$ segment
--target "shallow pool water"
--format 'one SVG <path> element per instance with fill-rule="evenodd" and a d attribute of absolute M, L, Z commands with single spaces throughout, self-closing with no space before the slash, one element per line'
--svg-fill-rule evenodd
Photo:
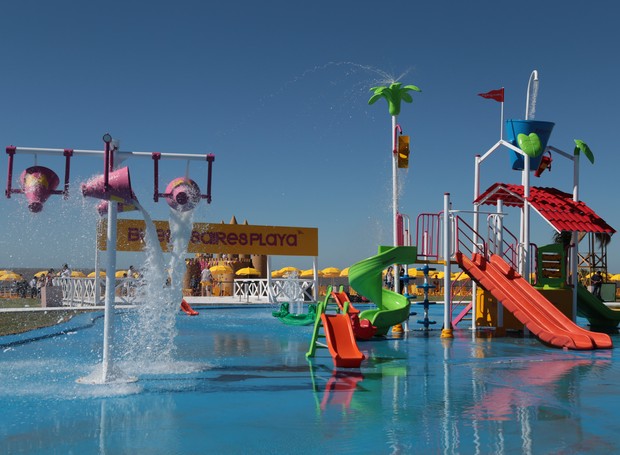
<path fill-rule="evenodd" d="M 175 357 L 169 362 L 135 373 L 133 364 L 119 357 L 115 364 L 139 377 L 136 383 L 111 385 L 84 385 L 74 381 L 92 373 L 100 362 L 103 320 L 90 314 L 80 316 L 66 324 L 20 336 L 0 338 L 0 453 L 57 454 L 320 453 L 451 453 L 460 454 L 565 453 L 613 453 L 617 446 L 618 428 L 616 403 L 620 365 L 617 350 L 585 352 L 564 351 L 543 346 L 534 338 L 472 339 L 468 330 L 459 331 L 455 340 L 441 340 L 437 329 L 427 333 L 414 329 L 403 336 L 358 343 L 367 357 L 359 370 L 335 369 L 327 350 L 319 350 L 311 364 L 305 361 L 312 327 L 285 326 L 272 316 L 273 307 L 233 309 L 200 309 L 200 316 L 178 315 Z M 114 349 L 115 357 L 124 351 L 122 333 L 131 322 L 132 312 L 117 313 L 115 340 L 122 340 Z M 441 306 L 432 306 L 430 318 L 441 322 Z M 411 316 L 411 329 L 415 328 L 416 316 Z"/>

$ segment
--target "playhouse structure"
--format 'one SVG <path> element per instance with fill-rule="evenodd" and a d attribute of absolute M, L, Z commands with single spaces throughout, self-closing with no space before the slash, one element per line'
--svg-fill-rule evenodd
<path fill-rule="evenodd" d="M 579 350 L 606 349 L 613 347 L 609 335 L 597 331 L 614 331 L 620 320 L 620 313 L 609 309 L 579 282 L 579 241 L 586 235 L 612 236 L 616 231 L 579 198 L 579 169 L 580 155 L 594 163 L 593 153 L 585 142 L 577 140 L 572 154 L 548 144 L 555 123 L 531 119 L 529 85 L 525 120 L 503 120 L 503 88 L 480 95 L 502 102 L 500 138 L 485 154 L 475 156 L 473 209 L 471 224 L 462 217 L 463 210 L 452 210 L 449 193 L 444 194 L 443 212 L 418 215 L 413 243 L 408 218 L 398 211 L 398 198 L 394 194 L 394 247 L 381 246 L 377 255 L 350 266 L 350 286 L 376 304 L 377 309 L 362 312 L 358 318 L 377 327 L 376 335 L 386 335 L 391 327 L 407 320 L 411 303 L 407 289 L 401 294 L 398 283 L 408 283 L 408 266 L 412 264 L 443 264 L 444 312 L 442 338 L 452 338 L 454 328 L 465 328 L 465 320 L 471 320 L 471 331 L 473 335 L 503 336 L 509 331 L 536 336 L 541 342 L 554 347 Z M 359 365 L 363 359 L 351 346 L 355 339 L 353 330 L 335 330 L 332 320 L 345 321 L 345 316 L 328 315 L 329 304 L 321 305 L 308 357 L 313 357 L 316 347 L 328 347 L 337 366 Z M 480 188 L 481 166 L 488 157 L 497 152 L 508 150 L 511 168 L 521 173 L 521 184 L 495 182 L 483 192 Z M 552 153 L 573 163 L 572 194 L 554 188 L 533 186 L 530 182 L 531 173 L 538 177 L 551 168 Z M 396 122 L 402 91 L 399 83 L 387 88 L 376 88 L 370 104 L 383 95 L 388 101 L 392 115 L 394 182 L 400 158 L 398 136 L 403 130 Z M 532 212 L 538 214 L 561 237 L 570 236 L 570 244 L 538 245 L 530 241 L 530 217 Z M 473 281 L 471 299 L 461 305 L 454 303 L 451 270 L 456 265 Z M 404 265 L 405 275 L 395 281 L 395 290 L 384 288 L 380 271 L 393 264 L 395 270 Z M 505 209 L 511 207 L 520 209 L 519 233 L 515 235 L 504 226 Z M 576 325 L 576 316 L 587 317 L 592 332 Z M 317 339 L 321 337 L 321 326 L 328 342 L 326 346 Z M 534 71 L 529 81 L 538 80 L 538 72 Z M 406 140 L 406 158 L 409 154 L 409 140 Z M 393 109 L 394 98 L 398 103 L 398 109 Z M 338 353 L 339 344 L 347 348 Z M 423 330 L 430 330 L 427 320 Z M 491 210 L 483 211 L 484 206 L 491 206 Z M 429 286 L 425 279 L 425 292 Z"/>

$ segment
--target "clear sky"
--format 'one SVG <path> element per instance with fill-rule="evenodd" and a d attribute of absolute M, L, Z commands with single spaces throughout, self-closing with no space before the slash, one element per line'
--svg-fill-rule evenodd
<path fill-rule="evenodd" d="M 403 104 L 399 122 L 413 143 L 409 171 L 403 171 L 400 209 L 414 220 L 419 212 L 440 212 L 444 192 L 451 192 L 455 208 L 472 209 L 474 158 L 499 140 L 500 104 L 475 95 L 505 86 L 505 118 L 523 118 L 528 79 L 535 68 L 541 75 L 535 119 L 556 122 L 550 145 L 572 152 L 575 137 L 587 142 L 597 157 L 594 165 L 582 159 L 580 197 L 610 224 L 619 230 L 617 133 L 619 126 L 618 6 L 613 2 L 551 1 L 395 1 L 388 3 L 364 1 L 127 1 L 88 2 L 73 0 L 48 2 L 24 0 L 1 5 L 0 142 L 4 145 L 101 150 L 105 131 L 120 139 L 122 150 L 215 154 L 213 202 L 196 210 L 195 222 L 228 222 L 233 215 L 252 224 L 315 227 L 319 229 L 319 265 L 343 268 L 375 253 L 378 245 L 391 243 L 391 120 L 384 100 L 368 107 L 369 88 L 396 80 L 421 87 L 411 104 Z M 72 198 L 51 197 L 41 214 L 29 214 L 23 197 L 0 198 L 0 267 L 58 267 L 67 261 L 74 267 L 93 267 L 94 256 L 95 201 L 83 201 L 78 184 L 103 169 L 102 159 L 74 158 L 71 172 Z M 154 219 L 167 219 L 168 205 L 152 202 L 152 170 L 150 161 L 129 160 L 134 190 Z M 493 156 L 482 168 L 482 190 L 495 182 L 520 183 L 520 174 L 510 169 L 507 151 Z M 572 163 L 557 157 L 551 171 L 532 183 L 572 192 Z M 551 243 L 552 229 L 535 220 L 531 240 L 539 244 Z M 160 185 L 185 173 L 185 163 L 168 163 L 162 171 Z M 613 239 L 609 251 L 610 272 L 620 272 L 620 241 Z M 311 258 L 274 258 L 274 266 L 294 265 L 309 269 Z M 63 178 L 64 159 L 39 157 L 38 164 L 52 167 Z M 204 186 L 206 166 L 192 166 L 190 176 Z M 16 160 L 16 175 L 35 161 L 20 154 Z M 120 267 L 141 261 L 137 256 L 119 252 Z M 0 174 L 6 186 L 7 156 L 0 161 Z M 518 211 L 509 214 L 510 223 L 518 222 Z"/>

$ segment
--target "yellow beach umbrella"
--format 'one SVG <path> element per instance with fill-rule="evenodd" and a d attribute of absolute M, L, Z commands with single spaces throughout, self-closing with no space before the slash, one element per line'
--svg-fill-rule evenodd
<path fill-rule="evenodd" d="M 241 269 L 240 269 L 234 274 L 237 276 L 255 276 L 260 275 L 260 273 L 257 269 L 250 267 L 246 267 Z"/>
<path fill-rule="evenodd" d="M 278 272 L 282 273 L 281 274 L 281 276 L 287 274 L 297 273 L 298 275 L 301 271 L 301 270 L 295 267 L 289 266 L 281 268 Z"/>
<path fill-rule="evenodd" d="M 95 278 L 96 275 L 94 271 L 87 275 L 88 278 Z M 100 271 L 99 273 L 100 277 L 105 277 L 106 275 L 107 274 L 103 271 Z"/>
<path fill-rule="evenodd" d="M 283 273 L 279 270 L 275 271 L 272 271 L 271 273 L 271 277 L 274 278 L 279 278 L 283 276 Z"/>
<path fill-rule="evenodd" d="M 84 272 L 79 271 L 72 271 L 71 273 L 71 277 L 78 278 L 82 278 L 87 276 L 83 273 Z"/>
<path fill-rule="evenodd" d="M 299 278 L 311 278 L 314 276 L 313 271 L 313 269 L 302 270 L 301 272 L 299 276 L 301 277 Z M 323 272 L 320 270 L 318 270 L 316 274 L 320 277 L 324 276 Z"/>
<path fill-rule="evenodd" d="M 226 265 L 217 265 L 210 267 L 209 270 L 212 274 L 224 274 L 231 273 L 234 271 L 233 270 L 230 266 Z"/>
<path fill-rule="evenodd" d="M 22 276 L 16 273 L 11 272 L 1 275 L 0 276 L 0 281 L 17 281 L 24 280 Z"/>
<path fill-rule="evenodd" d="M 41 271 L 40 271 L 34 274 L 34 277 L 38 278 L 44 275 L 47 275 L 48 271 L 47 270 L 43 270 Z"/>
<path fill-rule="evenodd" d="M 324 269 L 322 269 L 323 276 L 326 277 L 336 277 L 340 275 L 341 270 L 335 267 L 328 267 Z"/>
<path fill-rule="evenodd" d="M 120 271 L 116 271 L 115 276 L 117 278 L 126 278 L 127 276 L 127 271 L 125 270 L 118 270 Z"/>
<path fill-rule="evenodd" d="M 349 271 L 349 267 L 348 267 L 340 271 L 340 273 L 339 276 L 344 277 L 348 277 Z"/>
<path fill-rule="evenodd" d="M 611 276 L 610 280 L 615 281 L 620 281 L 620 273 L 616 274 L 615 274 Z"/>

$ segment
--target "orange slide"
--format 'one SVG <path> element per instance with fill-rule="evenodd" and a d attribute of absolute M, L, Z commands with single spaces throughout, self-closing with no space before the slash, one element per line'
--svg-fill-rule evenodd
<path fill-rule="evenodd" d="M 195 311 L 186 301 L 185 299 L 182 299 L 181 306 L 180 306 L 182 311 L 184 311 L 187 315 L 194 316 L 199 314 L 199 312 Z"/>
<path fill-rule="evenodd" d="M 328 348 L 336 367 L 351 368 L 359 368 L 365 357 L 359 350 L 354 335 L 349 316 L 345 314 L 327 314 L 323 313 L 321 316 Z"/>
<path fill-rule="evenodd" d="M 331 295 L 342 312 L 346 312 L 349 316 L 352 326 L 354 335 L 357 340 L 370 340 L 375 334 L 377 330 L 377 327 L 371 324 L 369 320 L 366 319 L 362 320 L 359 319 L 360 310 L 354 307 L 348 296 L 345 292 L 338 292 L 332 291 Z"/>
<path fill-rule="evenodd" d="M 538 292 L 500 257 L 492 254 L 489 262 L 481 254 L 473 254 L 473 260 L 458 252 L 455 259 L 465 272 L 494 296 L 509 311 L 535 335 L 542 341 L 556 347 L 578 350 L 601 349 L 613 348 L 611 338 L 605 334 L 588 331 L 576 325 L 542 295 Z"/>

